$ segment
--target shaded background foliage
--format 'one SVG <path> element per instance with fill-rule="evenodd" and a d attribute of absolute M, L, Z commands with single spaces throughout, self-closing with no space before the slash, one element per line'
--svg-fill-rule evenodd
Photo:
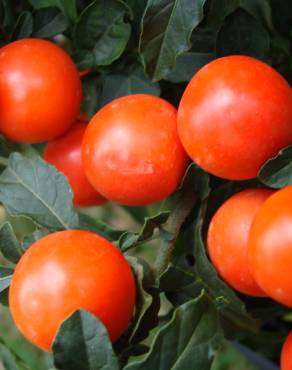
<path fill-rule="evenodd" d="M 245 362 L 243 355 L 259 369 L 277 369 L 280 348 L 291 324 L 292 316 L 288 309 L 267 299 L 248 298 L 236 293 L 220 280 L 207 258 L 204 243 L 208 222 L 221 203 L 238 190 L 263 184 L 276 188 L 292 183 L 292 150 L 288 147 L 264 166 L 256 180 L 241 182 L 225 182 L 207 174 L 194 165 L 190 165 L 180 189 L 166 201 L 146 207 L 122 207 L 110 204 L 97 208 L 77 210 L 73 208 L 71 190 L 65 177 L 38 157 L 43 145 L 16 145 L 0 138 L 1 167 L 0 184 L 0 201 L 8 213 L 1 215 L 0 244 L 1 256 L 0 279 L 1 302 L 7 305 L 7 294 L 13 268 L 24 251 L 36 240 L 50 231 L 77 228 L 94 231 L 108 238 L 125 252 L 135 272 L 138 289 L 138 301 L 134 319 L 125 335 L 112 347 L 102 324 L 88 313 L 79 311 L 63 324 L 55 340 L 53 355 L 43 354 L 24 341 L 12 327 L 7 310 L 1 310 L 0 359 L 5 370 L 39 370 L 53 368 L 71 370 L 120 369 L 188 369 L 191 363 L 194 369 L 245 369 L 253 367 Z M 38 37 L 52 40 L 67 50 L 81 71 L 91 69 L 82 79 L 84 92 L 83 110 L 91 117 L 102 106 L 120 96 L 136 93 L 147 93 L 161 96 L 177 106 L 186 85 L 196 71 L 213 59 L 226 55 L 241 54 L 253 56 L 272 65 L 291 83 L 292 77 L 291 45 L 292 2 L 285 0 L 100 0 L 93 1 L 54 0 L 0 0 L 0 46 L 25 37 Z M 164 266 L 158 261 L 154 262 L 158 248 L 173 251 L 172 265 Z M 76 353 L 76 342 L 85 350 Z M 88 342 L 88 336 L 93 340 L 94 346 Z M 36 172 L 38 177 L 38 184 L 33 176 Z M 58 194 L 57 200 L 53 202 L 54 194 Z M 169 352 L 165 348 L 176 349 Z M 213 363 L 218 347 L 219 351 Z"/>

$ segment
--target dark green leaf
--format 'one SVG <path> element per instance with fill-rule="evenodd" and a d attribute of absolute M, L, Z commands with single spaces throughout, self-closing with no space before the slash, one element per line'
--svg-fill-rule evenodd
<path fill-rule="evenodd" d="M 19 260 L 22 254 L 22 250 L 11 225 L 9 222 L 6 222 L 1 226 L 0 231 L 0 250 L 3 256 L 9 261 L 16 264 Z"/>
<path fill-rule="evenodd" d="M 25 38 L 29 38 L 31 36 L 33 28 L 33 20 L 32 15 L 30 12 L 26 11 L 22 13 L 21 13 L 15 25 L 13 32 L 11 36 L 11 40 L 16 40 Z"/>
<path fill-rule="evenodd" d="M 67 19 L 63 13 L 56 7 L 49 7 L 47 8 L 43 8 L 35 11 L 34 15 L 34 19 L 33 36 L 41 38 L 50 38 L 63 32 L 67 29 L 68 25 Z"/>
<path fill-rule="evenodd" d="M 0 266 L 0 292 L 1 292 L 8 288 L 10 284 L 10 283 L 13 273 L 14 270 L 11 268 L 3 266 Z"/>
<path fill-rule="evenodd" d="M 268 31 L 264 27 L 264 26 L 251 15 L 243 9 L 239 9 L 226 18 L 226 19 L 218 34 L 216 48 L 216 53 L 218 57 L 229 55 L 247 55 L 264 60 L 270 50 L 270 39 Z"/>
<path fill-rule="evenodd" d="M 215 30 L 218 30 L 224 22 L 225 18 L 233 12 L 239 7 L 240 3 L 241 0 L 210 0 L 210 6 L 206 19 L 207 26 L 210 27 Z"/>
<path fill-rule="evenodd" d="M 177 56 L 191 48 L 190 40 L 191 34 L 195 27 L 200 23 L 203 18 L 203 7 L 206 0 L 149 0 L 142 21 L 142 29 L 139 48 L 143 64 L 148 75 L 153 81 L 157 81 L 165 77 L 175 66 Z"/>
<path fill-rule="evenodd" d="M 264 26 L 268 29 L 272 31 L 274 31 L 274 27 L 272 19 L 272 13 L 271 6 L 269 2 L 269 0 L 241 0 L 241 7 L 247 11 L 256 18 L 261 21 Z"/>
<path fill-rule="evenodd" d="M 105 75 L 103 79 L 103 84 L 100 97 L 100 106 L 103 106 L 109 102 L 117 98 L 128 95 L 133 94 L 143 94 L 160 95 L 160 89 L 159 84 L 151 82 L 150 80 L 145 77 L 142 67 L 138 66 L 127 73 L 121 74 L 113 74 Z"/>
<path fill-rule="evenodd" d="M 259 174 L 259 178 L 262 183 L 273 188 L 281 188 L 292 184 L 292 146 L 288 146 L 290 147 L 285 148 L 279 152 L 277 156 L 267 161 L 264 165 L 260 170 Z"/>
<path fill-rule="evenodd" d="M 85 230 L 87 230 L 98 234 L 102 236 L 110 241 L 115 242 L 119 240 L 119 238 L 126 232 L 123 230 L 117 230 L 113 229 L 109 226 L 101 221 L 93 219 L 93 218 L 81 213 L 79 213 L 79 224 L 78 229 Z"/>
<path fill-rule="evenodd" d="M 184 370 L 189 370 L 191 365 L 192 369 L 209 370 L 213 359 L 214 351 L 221 344 L 222 336 L 219 320 L 216 311 L 212 305 L 205 299 L 203 294 L 200 297 L 184 304 L 175 310 L 172 318 L 158 333 L 155 338 L 150 351 L 145 358 L 140 361 L 134 362 L 125 367 L 125 370 L 134 370 L 139 369 L 148 370 L 167 370 L 171 369 Z"/>
<path fill-rule="evenodd" d="M 87 114 L 89 118 L 93 116 L 93 115 L 98 109 L 99 101 L 100 93 L 101 95 L 102 83 L 101 78 L 95 78 L 97 77 L 93 78 L 87 78 L 83 79 L 83 94 L 82 111 L 83 111 Z"/>
<path fill-rule="evenodd" d="M 11 215 L 25 215 L 31 218 L 38 224 L 53 230 L 77 228 L 78 224 L 78 217 L 73 208 L 72 201 L 72 192 L 65 176 L 58 171 L 39 157 L 27 158 L 18 153 L 13 153 L 9 158 L 9 163 L 7 167 L 0 176 L 0 200 Z"/>
<path fill-rule="evenodd" d="M 134 247 L 141 243 L 146 241 L 152 237 L 155 229 L 157 229 L 166 222 L 169 216 L 170 212 L 165 211 L 153 216 L 145 218 L 144 225 L 139 233 L 127 232 L 123 233 L 119 240 L 119 247 L 124 251 Z"/>
<path fill-rule="evenodd" d="M 135 33 L 138 33 L 140 30 L 141 21 L 145 8 L 147 4 L 147 0 L 125 0 L 125 2 L 129 5 L 132 10 L 133 14 L 133 25 Z"/>
<path fill-rule="evenodd" d="M 76 0 L 29 0 L 30 4 L 36 9 L 38 9 L 50 7 L 57 7 L 62 10 L 63 13 L 69 18 L 74 21 L 76 20 L 77 16 L 76 4 Z"/>
<path fill-rule="evenodd" d="M 93 315 L 85 311 L 81 310 L 76 312 L 63 322 L 53 344 L 53 349 L 55 366 L 60 370 L 119 370 L 118 360 L 114 353 L 107 331 L 101 322 Z"/>
<path fill-rule="evenodd" d="M 89 5 L 82 13 L 76 26 L 74 35 L 75 39 L 74 42 L 79 49 L 83 49 L 92 50 L 95 58 L 95 65 L 100 66 L 111 64 L 114 60 L 118 59 L 124 50 L 130 37 L 131 27 L 129 23 L 125 22 L 124 18 L 129 13 L 129 9 L 121 0 L 98 0 Z"/>
<path fill-rule="evenodd" d="M 190 80 L 198 70 L 208 63 L 214 58 L 213 54 L 208 53 L 192 52 L 187 52 L 180 55 L 177 59 L 175 68 L 169 72 L 165 78 L 166 80 L 177 83 L 180 82 L 186 82 Z"/>
<path fill-rule="evenodd" d="M 291 1 L 283 0 L 270 0 L 270 1 L 272 8 L 273 19 L 277 30 L 287 37 L 291 38 L 291 32 L 292 26 L 291 28 L 292 20 L 292 3 Z"/>
<path fill-rule="evenodd" d="M 79 71 L 82 71 L 88 68 L 91 68 L 94 64 L 94 56 L 92 52 L 87 50 L 77 50 L 71 55 Z"/>
<path fill-rule="evenodd" d="M 158 324 L 158 313 L 160 306 L 159 292 L 155 284 L 155 276 L 149 265 L 143 260 L 132 257 L 128 257 L 128 260 L 134 271 L 136 280 L 137 292 L 136 309 L 134 318 L 130 328 L 129 343 L 136 343 L 141 341 L 147 337 L 150 330 Z"/>
<path fill-rule="evenodd" d="M 155 263 L 157 272 L 161 275 L 166 269 L 174 249 L 176 240 L 180 232 L 182 226 L 194 207 L 198 199 L 204 199 L 209 193 L 209 175 L 193 163 L 188 168 L 179 189 L 173 197 L 174 199 L 175 207 L 173 211 L 170 215 L 166 223 L 161 230 L 161 241 L 158 255 Z"/>
<path fill-rule="evenodd" d="M 0 365 L 3 364 L 5 370 L 20 370 L 20 369 L 15 359 L 9 350 L 5 346 L 1 345 L 0 346 Z"/>

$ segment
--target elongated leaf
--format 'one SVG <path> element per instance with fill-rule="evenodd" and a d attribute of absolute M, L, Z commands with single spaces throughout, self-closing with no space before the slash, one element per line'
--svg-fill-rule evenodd
<path fill-rule="evenodd" d="M 34 19 L 33 36 L 41 38 L 50 38 L 56 35 L 60 34 L 66 30 L 68 26 L 68 22 L 65 16 L 58 8 L 54 7 L 47 8 L 43 8 L 38 10 L 34 13 Z"/>
<path fill-rule="evenodd" d="M 72 192 L 68 184 L 66 177 L 39 157 L 27 158 L 18 153 L 13 153 L 9 158 L 9 162 L 7 167 L 0 176 L 0 200 L 11 215 L 25 215 L 32 218 L 38 224 L 54 230 L 76 228 L 78 225 L 78 217 L 73 208 L 72 201 Z"/>
<path fill-rule="evenodd" d="M 0 266 L 0 292 L 1 292 L 8 288 L 10 284 L 10 283 L 13 273 L 14 270 L 11 268 L 3 266 Z"/>
<path fill-rule="evenodd" d="M 194 29 L 201 21 L 203 17 L 203 7 L 206 0 L 149 0 L 142 21 L 142 30 L 139 48 L 141 56 L 146 72 L 153 81 L 157 81 L 165 77 L 175 66 L 177 56 L 190 49 L 191 46 L 190 41 L 191 34 Z"/>
<path fill-rule="evenodd" d="M 53 344 L 53 349 L 55 366 L 60 370 L 119 370 L 118 360 L 114 353 L 111 343 L 106 330 L 102 323 L 93 315 L 83 310 L 76 312 L 63 322 Z"/>
<path fill-rule="evenodd" d="M 251 15 L 243 9 L 239 9 L 227 17 L 217 37 L 216 49 L 216 53 L 219 57 L 228 55 L 239 54 L 248 55 L 260 59 L 264 59 L 268 53 L 270 48 L 270 39 L 268 31 L 264 27 L 264 26 Z"/>
<path fill-rule="evenodd" d="M 137 289 L 137 295 L 135 315 L 129 331 L 130 331 L 129 342 L 134 343 L 140 342 L 148 336 L 150 330 L 154 328 L 158 323 L 158 314 L 160 306 L 160 301 L 158 288 L 156 285 L 154 273 L 148 264 L 143 260 L 132 257 L 127 257 L 135 273 Z"/>
<path fill-rule="evenodd" d="M 167 220 L 169 216 L 170 212 L 164 211 L 154 216 L 145 218 L 145 221 L 140 232 L 138 233 L 126 232 L 122 234 L 119 240 L 119 247 L 124 251 L 134 247 L 143 242 L 151 238 L 155 230 L 164 224 Z"/>
<path fill-rule="evenodd" d="M 34 242 L 38 241 L 38 240 L 48 234 L 43 230 L 37 229 L 31 234 L 27 236 L 25 236 L 22 242 L 22 246 L 21 246 L 23 250 L 27 250 Z"/>
<path fill-rule="evenodd" d="M 6 222 L 1 226 L 0 231 L 0 250 L 3 256 L 9 261 L 16 264 L 19 260 L 22 254 L 22 250 L 11 225 L 9 222 Z"/>
<path fill-rule="evenodd" d="M 133 94 L 137 94 L 142 93 L 154 95 L 160 95 L 160 88 L 158 84 L 151 81 L 145 77 L 142 67 L 139 66 L 124 74 L 116 74 L 106 75 L 103 79 L 103 84 L 100 97 L 100 107 L 115 99 L 119 97 L 128 95 Z"/>
<path fill-rule="evenodd" d="M 95 58 L 95 64 L 99 66 L 110 64 L 120 56 L 124 50 L 130 37 L 131 28 L 129 23 L 125 22 L 124 17 L 129 13 L 129 9 L 121 0 L 98 0 L 89 5 L 82 13 L 76 26 L 74 36 L 76 46 L 80 49 L 92 50 Z"/>
<path fill-rule="evenodd" d="M 176 370 L 190 370 L 190 363 L 193 369 L 209 370 L 213 359 L 214 351 L 220 344 L 223 338 L 218 317 L 216 311 L 212 305 L 205 298 L 203 294 L 200 297 L 184 304 L 175 310 L 174 314 L 170 322 L 163 326 L 156 336 L 150 351 L 143 360 L 131 363 L 124 370 L 154 370 L 167 370 L 171 369 Z"/>
<path fill-rule="evenodd" d="M 177 59 L 175 68 L 170 71 L 166 76 L 165 79 L 169 81 L 177 83 L 180 82 L 186 82 L 190 80 L 198 70 L 213 59 L 214 55 L 209 53 L 191 52 L 187 52 L 180 55 Z"/>
<path fill-rule="evenodd" d="M 292 146 L 290 146 L 282 150 L 281 150 L 277 156 L 267 161 L 261 169 L 258 176 L 261 182 L 266 185 L 275 188 L 281 188 L 292 184 Z"/>

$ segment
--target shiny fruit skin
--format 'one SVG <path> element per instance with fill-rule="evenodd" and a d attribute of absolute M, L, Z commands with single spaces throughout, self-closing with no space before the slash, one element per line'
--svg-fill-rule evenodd
<path fill-rule="evenodd" d="M 72 188 L 74 196 L 73 199 L 74 206 L 90 206 L 99 205 L 105 202 L 105 200 L 92 186 L 87 179 L 84 172 L 81 155 L 81 148 L 83 136 L 87 126 L 81 122 L 77 122 L 62 136 L 49 142 L 44 149 L 44 159 L 53 165 L 68 178 L 68 180 Z"/>
<path fill-rule="evenodd" d="M 281 355 L 281 370 L 292 370 L 292 330 L 287 337 L 282 348 Z"/>
<path fill-rule="evenodd" d="M 96 189 L 106 198 L 121 204 L 137 206 L 153 203 L 169 196 L 178 186 L 187 166 L 188 158 L 183 149 L 178 137 L 176 121 L 176 109 L 167 102 L 160 98 L 150 95 L 139 94 L 122 97 L 113 101 L 98 111 L 90 122 L 85 134 L 82 146 L 84 170 L 89 180 Z"/>
<path fill-rule="evenodd" d="M 292 143 L 292 92 L 290 86 L 278 72 L 263 62 L 247 56 L 227 56 L 213 61 L 202 68 L 192 79 L 185 90 L 178 109 L 178 130 L 183 146 L 191 158 L 200 166 L 209 173 L 226 179 L 239 180 L 254 178 L 265 161 L 276 155 L 279 150 Z"/>
<path fill-rule="evenodd" d="M 67 53 L 51 42 L 39 39 L 23 39 L 8 44 L 0 49 L 0 132 L 10 139 L 17 142 L 34 143 L 50 140 L 64 133 L 74 122 L 79 112 L 82 95 L 82 88 L 78 71 Z"/>
<path fill-rule="evenodd" d="M 17 265 L 13 276 L 9 293 L 9 303 L 13 319 L 23 335 L 34 344 L 45 350 L 50 351 L 53 339 L 62 321 L 76 310 L 85 309 L 97 316 L 105 325 L 113 342 L 117 340 L 126 329 L 132 316 L 135 300 L 135 282 L 131 269 L 120 250 L 103 238 L 90 232 L 78 230 L 72 230 L 53 233 L 46 236 L 33 244 L 24 254 Z"/>
<path fill-rule="evenodd" d="M 258 209 L 263 203 L 274 191 L 263 189 L 247 189 L 234 195 L 221 205 L 213 217 L 210 223 L 208 233 L 208 249 L 210 258 L 217 271 L 228 284 L 238 291 L 245 294 L 253 296 L 264 296 L 266 295 L 259 287 L 254 280 L 249 270 L 248 261 L 248 240 L 250 227 Z"/>
<path fill-rule="evenodd" d="M 249 240 L 248 254 L 250 270 L 254 278 L 263 291 L 270 297 L 282 304 L 292 307 L 292 211 L 292 206 L 291 202 L 292 196 L 292 185 L 278 191 L 263 203 L 258 212 L 253 222 L 250 233 Z"/>

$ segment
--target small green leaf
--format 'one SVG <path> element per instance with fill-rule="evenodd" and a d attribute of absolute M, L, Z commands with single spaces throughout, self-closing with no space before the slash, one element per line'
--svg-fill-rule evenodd
<path fill-rule="evenodd" d="M 144 359 L 128 364 L 124 370 L 136 370 L 140 369 L 147 370 L 170 370 L 168 369 L 186 370 L 190 370 L 190 364 L 193 369 L 209 370 L 214 356 L 214 352 L 218 347 L 223 339 L 222 333 L 218 316 L 212 304 L 207 301 L 203 294 L 200 297 L 186 303 L 175 310 L 172 319 L 158 331 L 151 348 L 149 352 Z"/>
<path fill-rule="evenodd" d="M 27 158 L 18 153 L 12 153 L 7 167 L 0 176 L 0 200 L 9 213 L 14 216 L 23 215 L 31 218 L 38 224 L 53 230 L 58 230 L 76 228 L 78 225 L 78 214 L 73 210 L 72 199 L 72 192 L 65 176 L 58 171 L 39 157 Z"/>
<path fill-rule="evenodd" d="M 191 46 L 190 39 L 192 31 L 196 28 L 203 18 L 203 8 L 206 0 L 149 0 L 142 20 L 142 29 L 139 48 L 140 53 L 147 75 L 154 81 L 158 81 L 166 76 L 175 66 L 177 57 L 184 52 L 190 49 Z"/>
<path fill-rule="evenodd" d="M 129 9 L 121 0 L 99 0 L 92 3 L 83 11 L 77 23 L 74 34 L 74 41 L 77 47 L 77 48 L 90 50 L 93 52 L 95 59 L 95 65 L 102 66 L 111 64 L 114 60 L 118 59 L 124 50 L 130 37 L 131 27 L 129 23 L 125 22 L 124 18 L 129 13 Z"/>
<path fill-rule="evenodd" d="M 50 38 L 56 35 L 60 34 L 66 30 L 68 26 L 68 22 L 67 19 L 64 15 L 58 8 L 54 7 L 49 7 L 47 8 L 43 8 L 38 10 L 33 14 L 34 18 L 33 36 L 41 38 Z"/>
<path fill-rule="evenodd" d="M 122 234 L 119 240 L 119 247 L 124 251 L 134 247 L 145 241 L 149 240 L 152 236 L 155 230 L 164 224 L 167 220 L 169 216 L 170 212 L 164 211 L 154 216 L 146 217 L 140 233 L 126 232 Z"/>
<path fill-rule="evenodd" d="M 113 229 L 109 226 L 101 221 L 93 219 L 93 218 L 81 213 L 79 213 L 79 224 L 78 229 L 85 230 L 87 230 L 98 234 L 110 241 L 115 242 L 119 240 L 119 238 L 126 232 L 123 230 L 117 230 Z"/>
<path fill-rule="evenodd" d="M 193 52 L 187 52 L 180 55 L 177 59 L 175 68 L 170 71 L 166 76 L 165 79 L 172 82 L 176 83 L 183 82 L 188 82 L 195 74 L 198 70 L 208 63 L 214 58 L 213 54 L 209 53 Z"/>
<path fill-rule="evenodd" d="M 101 322 L 93 315 L 83 310 L 80 310 L 71 315 L 67 320 L 63 322 L 53 343 L 54 365 L 60 370 L 119 370 L 118 360 L 113 350 L 107 331 Z"/>
<path fill-rule="evenodd" d="M 0 266 L 0 292 L 2 292 L 9 287 L 10 283 L 14 270 L 11 268 L 3 266 Z"/>
<path fill-rule="evenodd" d="M 11 225 L 9 222 L 6 222 L 1 226 L 0 231 L 0 250 L 3 256 L 9 261 L 16 264 L 19 260 L 22 254 L 22 250 Z"/>
<path fill-rule="evenodd" d="M 32 33 L 33 27 L 33 20 L 32 15 L 30 12 L 26 11 L 19 15 L 19 17 L 14 27 L 14 28 L 13 32 L 11 36 L 11 40 L 16 40 L 30 37 Z"/>
<path fill-rule="evenodd" d="M 247 55 L 264 60 L 270 49 L 270 37 L 268 32 L 260 22 L 258 21 L 251 15 L 243 9 L 239 9 L 227 17 L 217 36 L 216 51 L 216 55 L 220 57 L 228 55 Z"/>
<path fill-rule="evenodd" d="M 258 177 L 262 183 L 273 188 L 281 188 L 292 184 L 292 146 L 288 146 L 290 147 L 285 148 L 279 152 L 277 156 L 267 161 L 264 165 L 260 170 Z"/>

